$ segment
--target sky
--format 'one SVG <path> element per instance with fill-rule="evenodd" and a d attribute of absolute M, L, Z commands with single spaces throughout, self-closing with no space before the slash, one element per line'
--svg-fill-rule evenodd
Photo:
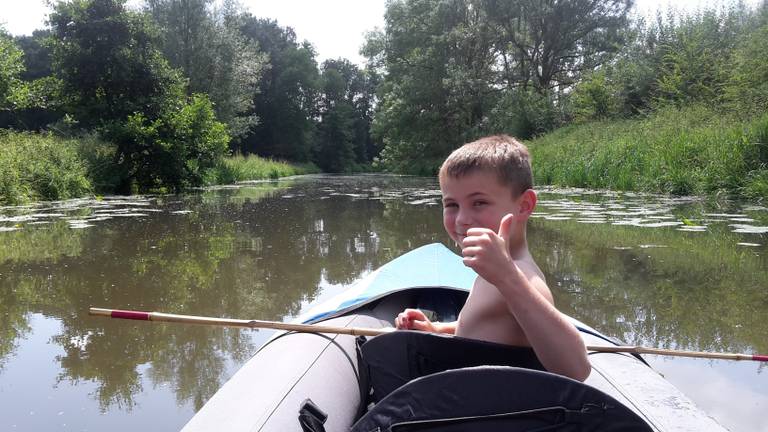
<path fill-rule="evenodd" d="M 279 25 L 292 27 L 296 32 L 299 40 L 309 40 L 317 50 L 319 63 L 326 59 L 344 57 L 362 66 L 364 59 L 358 54 L 366 32 L 383 27 L 383 18 L 385 7 L 385 0 L 240 0 L 241 4 L 255 16 L 276 19 Z M 46 17 L 49 11 L 45 0 L 0 0 L 0 25 L 13 35 L 30 35 L 33 30 L 45 27 Z M 713 0 L 635 0 L 637 12 L 649 15 L 659 8 L 666 9 L 670 4 L 680 10 L 694 10 L 706 4 L 711 4 Z M 142 0 L 129 0 L 128 5 L 135 6 L 142 4 Z M 747 0 L 748 4 L 755 5 L 760 0 Z"/>

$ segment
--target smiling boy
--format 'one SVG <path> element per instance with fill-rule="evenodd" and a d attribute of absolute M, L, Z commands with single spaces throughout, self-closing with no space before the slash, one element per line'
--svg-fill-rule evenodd
<path fill-rule="evenodd" d="M 462 249 L 463 263 L 479 274 L 457 321 L 449 323 L 431 322 L 419 309 L 407 309 L 398 315 L 395 322 L 398 329 L 409 329 L 452 334 L 463 337 L 516 346 L 530 346 L 544 367 L 549 371 L 583 381 L 591 371 L 584 344 L 575 326 L 555 308 L 552 296 L 542 273 L 529 252 L 526 235 L 527 221 L 536 205 L 537 195 L 533 189 L 530 159 L 526 146 L 506 134 L 488 137 L 466 144 L 452 153 L 441 166 L 439 178 L 443 204 L 443 221 L 445 230 Z"/>

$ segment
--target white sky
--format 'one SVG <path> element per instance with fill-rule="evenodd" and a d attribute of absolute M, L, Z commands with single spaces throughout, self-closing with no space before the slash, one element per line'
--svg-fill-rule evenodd
<path fill-rule="evenodd" d="M 314 45 L 318 53 L 318 63 L 329 58 L 345 57 L 355 63 L 363 64 L 364 60 L 359 54 L 359 50 L 364 40 L 364 34 L 376 27 L 383 27 L 383 17 L 385 6 L 385 0 L 239 0 L 255 16 L 276 19 L 279 25 L 293 27 L 300 41 L 306 39 Z M 31 34 L 33 30 L 44 27 L 47 14 L 49 10 L 44 0 L 0 0 L 0 24 L 4 24 L 6 30 L 14 35 Z M 636 0 L 636 11 L 648 15 L 660 7 L 666 9 L 670 4 L 680 10 L 693 10 L 707 4 L 712 4 L 713 0 Z M 142 0 L 129 0 L 128 5 L 140 5 Z M 755 5 L 760 0 L 747 0 L 748 4 Z"/>

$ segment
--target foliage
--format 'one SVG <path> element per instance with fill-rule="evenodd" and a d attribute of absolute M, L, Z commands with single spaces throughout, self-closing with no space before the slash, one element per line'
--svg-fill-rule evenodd
<path fill-rule="evenodd" d="M 0 28 L 0 110 L 9 110 L 14 108 L 23 90 L 23 83 L 19 77 L 24 72 L 23 53 L 16 45 L 11 38 L 3 32 L 2 28 Z"/>
<path fill-rule="evenodd" d="M 505 133 L 516 137 L 527 138 L 537 136 L 554 129 L 562 124 L 564 118 L 568 115 L 566 111 L 568 107 L 565 100 L 556 103 L 554 96 L 551 92 L 540 93 L 532 89 L 525 89 L 519 88 L 504 93 L 499 99 L 488 115 L 488 124 L 485 129 L 491 132 Z"/>
<path fill-rule="evenodd" d="M 531 85 L 540 93 L 577 83 L 584 72 L 590 71 L 610 60 L 624 41 L 622 31 L 627 22 L 627 14 L 634 0 L 574 0 L 562 2 L 543 2 L 539 0 L 485 0 L 482 4 L 495 31 L 502 34 L 498 41 L 501 55 L 504 56 L 503 68 L 505 81 L 527 87 Z"/>
<path fill-rule="evenodd" d="M 157 48 L 157 31 L 145 15 L 125 9 L 125 0 L 75 0 L 56 3 L 49 17 L 52 34 L 53 65 L 56 75 L 63 83 L 63 103 L 66 112 L 71 113 L 83 128 L 91 128 L 125 120 L 128 116 L 139 113 L 150 119 L 156 119 L 170 105 L 182 100 L 184 95 L 183 82 L 179 74 L 170 67 Z"/>
<path fill-rule="evenodd" d="M 0 204 L 15 204 L 38 200 L 54 200 L 78 197 L 91 191 L 91 185 L 88 179 L 86 166 L 78 153 L 78 141 L 71 139 L 61 139 L 49 134 L 37 134 L 0 131 Z"/>
<path fill-rule="evenodd" d="M 760 67 L 761 43 L 766 37 L 760 36 L 757 14 L 742 3 L 734 3 L 721 8 L 709 7 L 693 13 L 678 13 L 671 10 L 665 15 L 658 13 L 655 21 L 647 22 L 641 18 L 636 18 L 625 32 L 626 46 L 609 62 L 590 74 L 574 86 L 572 103 L 576 120 L 592 120 L 606 118 L 620 118 L 646 114 L 667 105 L 683 107 L 699 103 L 714 105 L 726 110 L 736 107 L 742 111 L 750 104 L 738 102 L 743 98 L 749 99 L 748 93 L 760 88 Z M 759 110 L 751 110 L 751 115 L 759 114 Z"/>
<path fill-rule="evenodd" d="M 310 161 L 313 130 L 319 77 L 314 50 L 308 42 L 298 43 L 293 29 L 279 27 L 275 21 L 257 18 L 245 13 L 241 18 L 240 31 L 250 40 L 258 44 L 261 50 L 269 56 L 269 68 L 262 73 L 252 114 L 258 117 L 260 121 L 240 143 L 241 153 L 253 153 L 301 162 Z"/>
<path fill-rule="evenodd" d="M 384 30 L 369 34 L 365 51 L 372 63 L 386 72 L 378 92 L 381 101 L 375 115 L 372 133 L 385 144 L 377 165 L 391 170 L 415 173 L 434 173 L 439 162 L 458 145 L 485 134 L 507 132 L 526 138 L 550 130 L 567 118 L 566 90 L 587 71 L 605 62 L 618 50 L 631 1 L 610 0 L 600 1 L 543 2 L 531 0 L 503 1 L 403 0 L 388 3 Z"/>
<path fill-rule="evenodd" d="M 117 167 L 122 172 L 123 188 L 137 186 L 141 190 L 167 190 L 178 191 L 185 187 L 202 185 L 205 171 L 214 166 L 226 153 L 229 140 L 224 124 L 216 120 L 211 103 L 205 95 L 194 95 L 188 103 L 165 111 L 157 119 L 151 119 L 141 113 L 130 115 L 125 123 L 119 123 L 108 127 L 109 137 L 118 144 Z"/>
<path fill-rule="evenodd" d="M 768 56 L 768 22 L 746 35 L 740 43 L 733 56 L 733 67 L 729 69 L 729 78 L 726 90 L 727 101 L 734 111 L 752 114 L 768 112 L 768 64 L 765 60 Z"/>
<path fill-rule="evenodd" d="M 764 199 L 768 176 L 768 115 L 750 119 L 744 119 L 701 106 L 694 106 L 683 109 L 665 108 L 644 119 L 632 120 L 597 121 L 566 127 L 529 142 L 537 183 L 606 189 L 647 191 L 682 195 L 723 193 Z"/>
<path fill-rule="evenodd" d="M 576 119 L 604 119 L 613 116 L 618 112 L 617 101 L 619 100 L 617 90 L 613 84 L 607 80 L 606 75 L 603 71 L 598 71 L 584 78 L 576 87 L 572 95 L 573 112 Z"/>
<path fill-rule="evenodd" d="M 172 66 L 181 69 L 189 80 L 188 93 L 207 93 L 213 103 L 218 119 L 227 124 L 230 134 L 237 139 L 245 136 L 258 121 L 258 116 L 252 112 L 254 98 L 258 91 L 258 84 L 268 60 L 267 56 L 259 51 L 257 43 L 244 37 L 239 31 L 240 13 L 235 3 L 227 1 L 222 9 L 213 9 L 213 0 L 147 0 L 148 10 L 160 27 L 163 51 Z"/>
<path fill-rule="evenodd" d="M 370 127 L 373 105 L 373 85 L 376 76 L 369 70 L 361 70 L 344 58 L 336 60 L 328 60 L 323 63 L 321 80 L 322 86 L 318 109 L 321 119 L 316 128 L 315 145 L 313 159 L 324 171 L 333 172 L 353 171 L 358 164 L 364 164 L 370 160 L 369 155 L 375 153 L 375 145 L 370 135 Z"/>

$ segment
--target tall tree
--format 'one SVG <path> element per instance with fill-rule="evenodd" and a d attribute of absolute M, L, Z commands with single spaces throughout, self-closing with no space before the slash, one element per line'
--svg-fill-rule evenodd
<path fill-rule="evenodd" d="M 172 65 L 182 70 L 189 81 L 188 94 L 204 93 L 210 96 L 219 119 L 227 124 L 234 138 L 244 137 L 259 120 L 253 112 L 254 95 L 258 90 L 258 83 L 268 57 L 260 52 L 257 43 L 244 37 L 239 31 L 241 12 L 232 0 L 227 0 L 220 9 L 214 8 L 213 0 L 146 0 L 146 7 L 160 27 L 163 53 Z"/>
<path fill-rule="evenodd" d="M 634 0 L 517 0 L 513 1 L 497 0 L 483 0 L 482 5 L 486 10 L 491 23 L 499 29 L 498 47 L 507 84 L 524 86 L 531 85 L 540 93 L 559 87 L 569 86 L 577 82 L 581 75 L 606 62 L 620 47 L 622 30 L 627 23 L 627 14 Z"/>
<path fill-rule="evenodd" d="M 376 148 L 370 133 L 374 103 L 376 78 L 371 70 L 362 70 L 345 58 L 335 60 L 326 60 L 321 67 L 322 90 L 318 105 L 320 119 L 317 128 L 314 159 L 323 170 L 336 172 L 352 170 L 356 164 L 368 164 L 376 154 Z"/>
<path fill-rule="evenodd" d="M 158 35 L 148 16 L 125 9 L 126 0 L 74 0 L 70 2 L 57 2 L 49 17 L 53 40 L 53 63 L 56 74 L 62 81 L 66 108 L 83 127 L 99 126 L 115 121 L 121 121 L 138 111 L 149 118 L 158 118 L 167 101 L 178 101 L 184 94 L 183 80 L 177 71 L 173 70 L 157 48 Z"/>
<path fill-rule="evenodd" d="M 161 188 L 175 190 L 201 184 L 204 173 L 226 152 L 229 139 L 224 125 L 216 120 L 211 103 L 206 95 L 194 95 L 188 99 L 181 75 L 169 65 L 157 48 L 158 40 L 154 25 L 147 15 L 125 9 L 125 0 L 74 0 L 68 3 L 58 2 L 50 16 L 53 38 L 54 70 L 63 83 L 66 110 L 84 127 L 98 129 L 107 138 L 117 144 L 114 165 L 121 178 L 118 191 L 127 192 L 134 188 L 145 190 Z"/>
<path fill-rule="evenodd" d="M 371 33 L 364 50 L 373 65 L 385 74 L 378 92 L 380 99 L 373 125 L 373 132 L 385 145 L 381 158 L 389 168 L 425 174 L 431 174 L 448 151 L 477 134 L 476 128 L 480 125 L 487 110 L 495 103 L 496 91 L 492 86 L 494 58 L 492 48 L 494 41 L 484 10 L 467 1 L 457 0 L 401 0 L 388 3 L 384 31 Z"/>
<path fill-rule="evenodd" d="M 242 33 L 252 40 L 269 56 L 269 68 L 261 75 L 258 94 L 254 95 L 255 103 L 253 112 L 261 121 L 241 142 L 240 149 L 243 153 L 254 153 L 299 161 L 309 161 L 311 154 L 311 142 L 315 119 L 317 115 L 316 102 L 319 83 L 319 76 L 314 50 L 308 42 L 298 43 L 293 29 L 280 27 L 275 21 L 246 15 L 243 19 L 241 29 Z"/>
<path fill-rule="evenodd" d="M 23 52 L 14 42 L 12 38 L 8 35 L 0 27 L 0 110 L 10 110 L 14 108 L 19 97 L 19 93 L 23 87 L 23 83 L 20 77 L 24 71 Z"/>
<path fill-rule="evenodd" d="M 555 126 L 564 103 L 558 100 L 586 72 L 605 62 L 619 47 L 621 32 L 631 0 L 513 0 L 393 0 L 387 4 L 384 30 L 369 34 L 365 51 L 372 65 L 383 73 L 373 131 L 384 145 L 380 160 L 386 168 L 427 174 L 434 172 L 443 158 L 455 147 L 482 134 L 504 132 L 517 134 L 524 138 Z"/>

